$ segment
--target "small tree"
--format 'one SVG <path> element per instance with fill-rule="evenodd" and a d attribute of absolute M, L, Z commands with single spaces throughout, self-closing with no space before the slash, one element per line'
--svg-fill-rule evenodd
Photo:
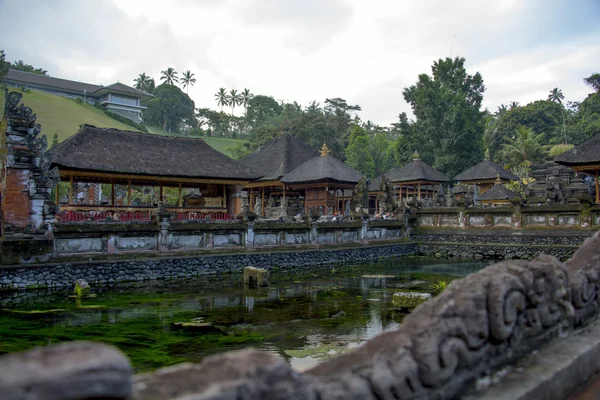
<path fill-rule="evenodd" d="M 351 132 L 349 142 L 345 152 L 346 154 L 346 162 L 349 166 L 362 173 L 366 176 L 370 178 L 374 177 L 375 171 L 375 163 L 369 150 L 370 146 L 370 142 L 369 137 L 364 129 L 359 126 L 354 126 Z"/>

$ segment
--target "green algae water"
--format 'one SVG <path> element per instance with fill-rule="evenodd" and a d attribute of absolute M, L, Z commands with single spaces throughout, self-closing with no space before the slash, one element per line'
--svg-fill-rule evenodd
<path fill-rule="evenodd" d="M 205 356 L 225 351 L 252 347 L 276 353 L 288 359 L 292 367 L 302 370 L 357 346 L 378 334 L 398 327 L 407 312 L 393 309 L 391 296 L 398 291 L 416 291 L 434 293 L 440 282 L 449 282 L 484 267 L 486 263 L 442 263 L 438 260 L 398 259 L 376 263 L 342 267 L 338 266 L 298 271 L 273 271 L 270 276 L 270 286 L 265 288 L 249 288 L 243 284 L 241 274 L 189 280 L 157 281 L 103 288 L 92 288 L 93 298 L 74 299 L 68 290 L 15 292 L 0 292 L 0 354 L 71 340 L 91 340 L 115 345 L 129 356 L 137 373 L 185 361 L 198 362 Z"/>

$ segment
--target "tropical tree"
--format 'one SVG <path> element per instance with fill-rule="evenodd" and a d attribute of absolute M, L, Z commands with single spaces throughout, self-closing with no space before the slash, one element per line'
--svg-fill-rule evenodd
<path fill-rule="evenodd" d="M 178 79 L 177 73 L 174 68 L 170 67 L 163 71 L 161 71 L 161 76 L 160 80 L 165 81 L 164 83 L 168 85 L 174 85 L 174 84 L 179 82 L 179 77 Z"/>
<path fill-rule="evenodd" d="M 197 124 L 194 113 L 195 109 L 195 104 L 179 87 L 165 83 L 158 86 L 154 92 L 155 98 L 150 99 L 145 103 L 147 108 L 144 112 L 144 120 L 148 125 L 161 127 L 164 131 L 177 133 L 185 129 L 194 128 Z"/>
<path fill-rule="evenodd" d="M 196 78 L 194 78 L 194 74 L 193 72 L 192 74 L 190 70 L 188 70 L 183 73 L 180 83 L 181 82 L 186 91 L 187 94 L 189 86 L 193 86 L 196 82 Z"/>
<path fill-rule="evenodd" d="M 247 115 L 247 108 L 250 101 L 254 96 L 250 91 L 250 90 L 246 88 L 242 91 L 241 96 L 241 103 L 243 106 L 245 110 L 245 115 Z"/>
<path fill-rule="evenodd" d="M 150 77 L 144 73 L 141 73 L 134 81 L 134 87 L 139 90 L 143 91 L 147 93 L 152 93 L 154 89 L 155 86 L 154 79 Z"/>
<path fill-rule="evenodd" d="M 37 68 L 29 64 L 25 63 L 21 60 L 13 62 L 10 66 L 10 69 L 13 69 L 40 75 L 48 76 L 47 72 L 48 71 L 41 68 Z"/>
<path fill-rule="evenodd" d="M 524 163 L 530 165 L 531 165 L 542 160 L 545 155 L 547 154 L 548 146 L 542 145 L 544 138 L 544 133 L 537 134 L 530 128 L 523 126 L 519 126 L 516 130 L 514 139 L 508 139 L 503 148 L 503 155 L 505 160 L 512 166 L 517 166 Z"/>
<path fill-rule="evenodd" d="M 232 115 L 233 117 L 235 106 L 243 104 L 243 100 L 242 95 L 237 92 L 237 90 L 233 89 L 232 89 L 227 96 L 228 103 L 232 108 L 231 116 Z"/>
<path fill-rule="evenodd" d="M 519 107 L 519 103 L 515 101 L 512 101 L 510 104 L 510 108 L 508 109 L 512 110 L 515 109 Z"/>
<path fill-rule="evenodd" d="M 365 130 L 359 126 L 354 126 L 351 132 L 348 145 L 345 152 L 346 154 L 346 164 L 370 178 L 374 178 L 376 171 L 376 166 L 371 153 L 369 150 L 370 146 L 369 136 Z"/>
<path fill-rule="evenodd" d="M 590 76 L 591 77 L 584 78 L 584 82 L 589 86 L 593 88 L 596 92 L 600 92 L 600 75 L 599 73 L 595 73 Z"/>
<path fill-rule="evenodd" d="M 403 90 L 404 99 L 410 104 L 416 119 L 413 127 L 419 146 L 419 152 L 425 162 L 432 163 L 434 167 L 450 176 L 455 175 L 480 161 L 483 152 L 484 113 L 480 111 L 485 88 L 482 77 L 478 72 L 472 75 L 468 74 L 464 66 L 466 59 L 458 57 L 454 59 L 448 58 L 435 61 L 432 67 L 432 75 L 420 74 L 416 84 Z"/>
<path fill-rule="evenodd" d="M 10 66 L 10 62 L 5 61 L 5 55 L 4 50 L 0 50 L 0 81 L 7 74 Z"/>
<path fill-rule="evenodd" d="M 223 106 L 228 106 L 229 104 L 228 95 L 227 97 L 226 89 L 221 87 L 218 92 L 214 96 L 215 100 L 217 100 L 217 105 L 221 107 L 221 112 L 223 112 Z"/>
<path fill-rule="evenodd" d="M 561 90 L 557 88 L 553 88 L 550 92 L 548 96 L 548 100 L 560 104 L 561 106 L 563 124 L 563 128 L 565 139 L 565 144 L 568 144 L 564 111 L 564 107 L 562 107 L 562 101 L 564 98 L 564 96 Z"/>

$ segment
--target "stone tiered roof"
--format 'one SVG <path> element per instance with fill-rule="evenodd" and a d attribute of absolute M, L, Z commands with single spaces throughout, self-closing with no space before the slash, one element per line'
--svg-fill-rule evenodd
<path fill-rule="evenodd" d="M 89 125 L 82 125 L 81 129 L 74 135 L 51 149 L 52 164 L 62 169 L 67 169 L 139 175 L 247 180 L 253 177 L 250 171 L 244 166 L 212 148 L 202 140 L 183 137 L 174 137 L 119 130 L 110 128 L 99 128 Z"/>

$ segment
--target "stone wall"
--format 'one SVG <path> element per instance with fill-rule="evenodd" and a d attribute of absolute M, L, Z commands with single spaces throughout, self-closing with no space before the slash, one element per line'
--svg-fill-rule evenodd
<path fill-rule="evenodd" d="M 355 264 L 389 258 L 417 254 L 417 245 L 407 243 L 340 249 L 331 249 L 260 253 L 249 253 L 226 255 L 209 255 L 196 257 L 134 260 L 118 262 L 66 263 L 39 266 L 17 267 L 5 267 L 0 269 L 0 290 L 35 288 L 42 287 L 71 287 L 76 279 L 83 279 L 95 285 L 103 285 L 124 282 L 158 279 L 182 279 L 194 277 L 241 272 L 245 266 L 259 266 L 266 269 L 304 268 L 332 264 Z"/>

